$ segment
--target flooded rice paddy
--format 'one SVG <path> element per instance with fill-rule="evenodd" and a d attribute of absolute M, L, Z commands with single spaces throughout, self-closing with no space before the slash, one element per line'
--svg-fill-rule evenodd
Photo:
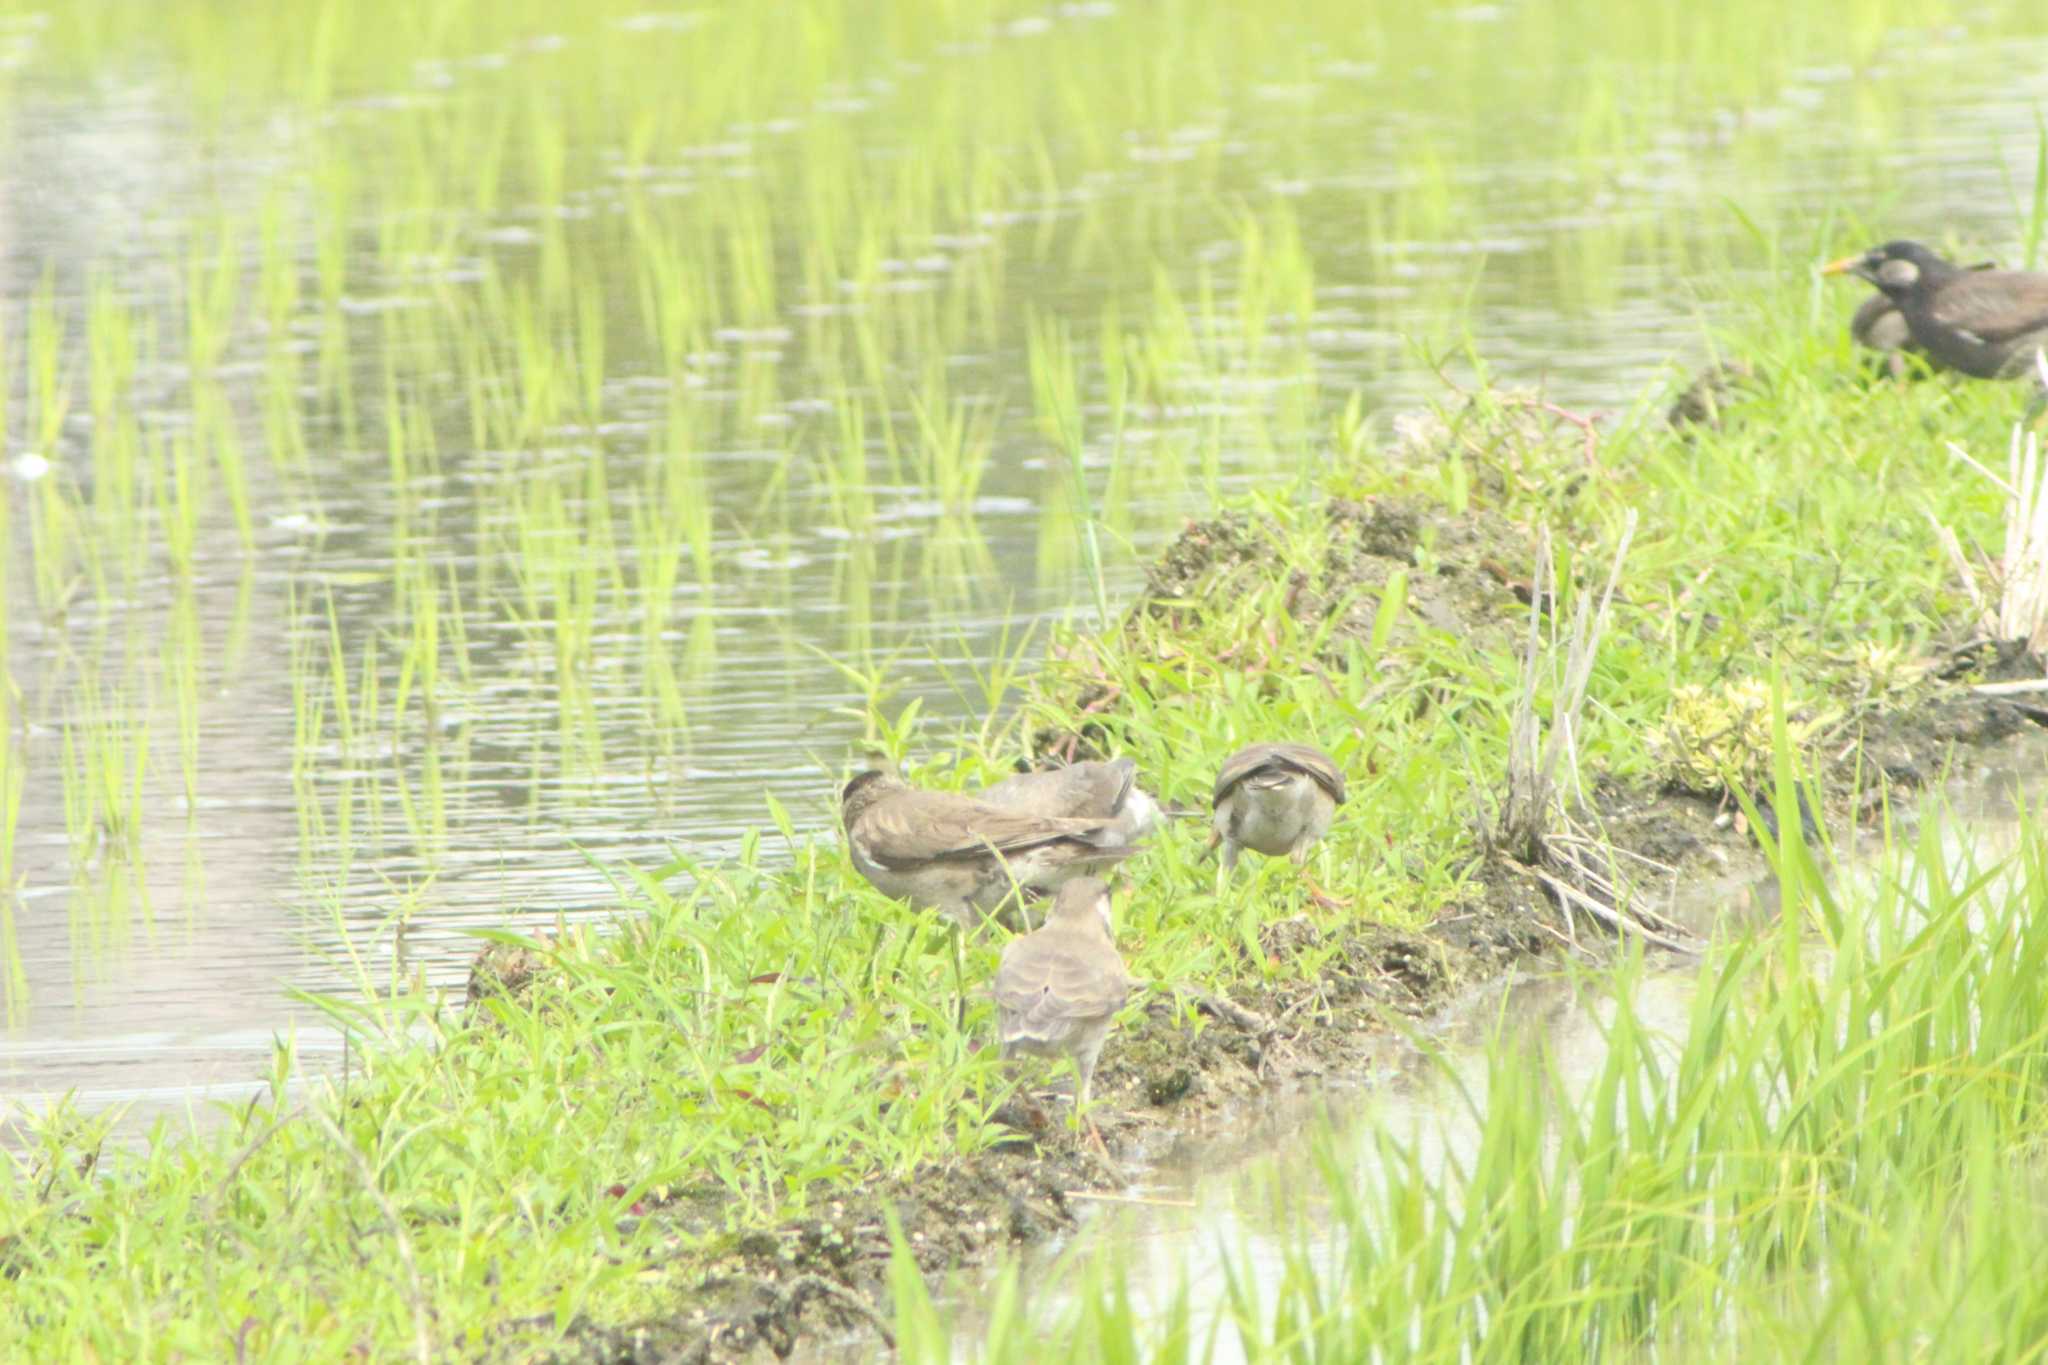
<path fill-rule="evenodd" d="M 980 728 L 1052 623 L 1116 609 L 1159 544 L 1222 493 L 1295 484 L 1336 444 L 1381 440 L 1479 364 L 1576 412 L 1613 414 L 1700 359 L 1739 291 L 1896 228 L 2015 261 L 2048 72 L 2048 18 L 2031 5 L 1862 5 L 1846 16 L 1758 19 L 1741 39 L 1592 3 L 1433 6 L 1412 23 L 1353 22 L 1347 6 L 1306 5 L 1252 18 L 1106 4 L 926 11 L 869 29 L 824 5 L 772 21 L 716 10 L 468 11 L 417 24 L 398 6 L 320 7 L 316 31 L 178 4 L 147 25 L 126 5 L 0 12 L 0 359 L 4 359 L 4 747 L 0 747 L 0 1095 L 136 1103 L 138 1118 L 251 1085 L 278 1034 L 296 1030 L 302 1059 L 332 1063 L 338 1043 L 294 990 L 340 995 L 414 974 L 456 985 L 480 927 L 537 927 L 609 910 L 613 868 L 735 853 L 751 831 L 828 826 L 831 785 L 850 754 L 906 719 Z M 1816 294 L 1815 325 L 1836 328 L 1847 301 Z"/>

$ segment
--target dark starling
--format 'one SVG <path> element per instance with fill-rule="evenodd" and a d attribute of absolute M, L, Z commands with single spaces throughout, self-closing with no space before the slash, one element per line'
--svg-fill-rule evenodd
<path fill-rule="evenodd" d="M 2048 341 L 2048 274 L 2003 270 L 1974 270 L 1954 265 L 1917 242 L 1895 241 L 1823 266 L 1822 274 L 1854 274 L 1872 284 L 1895 305 L 1912 342 L 1937 364 L 1974 377 L 1992 379 L 2018 378 L 2033 371 L 2036 355 Z"/>
<path fill-rule="evenodd" d="M 1885 370 L 1894 378 L 1906 378 L 1912 372 L 1908 357 L 1917 357 L 1935 371 L 1944 367 L 1927 355 L 1912 339 L 1909 326 L 1897 303 L 1882 291 L 1871 294 L 1858 308 L 1849 323 L 1852 340 L 1859 347 L 1880 353 Z M 1995 270 L 1995 262 L 1977 262 L 1965 268 L 1973 272 Z"/>

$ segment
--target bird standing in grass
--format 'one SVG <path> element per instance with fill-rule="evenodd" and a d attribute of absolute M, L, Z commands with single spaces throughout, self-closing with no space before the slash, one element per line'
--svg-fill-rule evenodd
<path fill-rule="evenodd" d="M 1113 940 L 1110 889 L 1096 877 L 1077 877 L 1060 886 L 1045 926 L 1010 941 L 1003 951 L 994 984 L 1001 1056 L 1071 1057 L 1076 1071 L 1075 1116 L 1082 1122 L 1099 1056 L 1115 1016 L 1128 999 L 1132 985 Z M 1102 1138 L 1090 1120 L 1086 1127 L 1099 1148 Z"/>
<path fill-rule="evenodd" d="M 1850 325 L 1851 340 L 1858 346 L 1881 354 L 1886 371 L 1896 380 L 1910 375 L 1908 357 L 1918 357 L 1936 372 L 1946 367 L 1926 354 L 1913 339 L 1907 322 L 1897 302 L 1880 290 L 1867 297 L 1853 315 Z M 1983 261 L 1962 268 L 1970 273 L 1996 270 L 1995 262 Z"/>
<path fill-rule="evenodd" d="M 857 870 L 883 893 L 940 910 L 970 930 L 1022 891 L 1051 891 L 1069 878 L 1106 870 L 1133 851 L 1117 840 L 1111 820 L 1046 816 L 991 805 L 960 794 L 915 789 L 888 772 L 873 769 L 854 776 L 841 791 L 841 812 L 849 853 Z"/>
<path fill-rule="evenodd" d="M 1118 844 L 1134 845 L 1157 828 L 1163 817 L 1157 801 L 1136 783 L 1137 765 L 1130 757 L 1109 761 L 1084 761 L 1056 768 L 1016 774 L 981 791 L 979 801 L 1039 816 L 1103 819 L 1109 822 L 1108 832 Z"/>
<path fill-rule="evenodd" d="M 1310 745 L 1293 743 L 1256 743 L 1239 750 L 1225 761 L 1217 777 L 1213 797 L 1213 832 L 1209 847 L 1221 842 L 1223 868 L 1234 869 L 1240 849 L 1248 847 L 1269 856 L 1289 856 L 1298 867 L 1305 864 L 1308 849 L 1327 831 L 1337 808 L 1347 800 L 1346 778 L 1329 755 Z M 1312 897 L 1327 908 L 1343 905 L 1303 876 Z"/>
<path fill-rule="evenodd" d="M 1875 292 L 1865 299 L 1852 317 L 1850 325 L 1851 339 L 1857 346 L 1881 353 L 1891 377 L 1900 378 L 1906 374 L 1906 355 L 1924 355 L 1912 341 L 1909 328 L 1895 301 L 1882 292 Z"/>
<path fill-rule="evenodd" d="M 2024 271 L 1971 269 L 1955 265 L 1917 242 L 1898 240 L 1826 264 L 1822 275 L 1852 274 L 1872 284 L 1896 306 L 1912 343 L 1939 365 L 1980 379 L 2009 379 L 2033 374 L 2037 355 L 2048 342 L 2048 274 Z"/>

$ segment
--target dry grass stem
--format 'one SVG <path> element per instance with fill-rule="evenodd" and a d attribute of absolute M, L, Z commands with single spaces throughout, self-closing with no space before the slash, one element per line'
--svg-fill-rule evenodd
<path fill-rule="evenodd" d="M 1986 555 L 1981 570 L 1971 563 L 1953 530 L 1936 522 L 1936 534 L 1955 569 L 1985 631 L 1998 641 L 2023 641 L 2030 652 L 2038 655 L 2048 648 L 2048 480 L 2044 480 L 2038 434 L 2016 423 L 2010 437 L 2007 476 L 2001 478 L 1953 442 L 1946 444 L 1951 455 L 1992 482 L 2006 497 L 2002 554 L 1994 564 Z"/>

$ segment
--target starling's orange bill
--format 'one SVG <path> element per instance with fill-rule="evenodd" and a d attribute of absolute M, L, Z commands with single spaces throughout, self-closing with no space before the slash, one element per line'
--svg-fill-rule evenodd
<path fill-rule="evenodd" d="M 1859 253 L 1827 263 L 1819 269 L 1819 273 L 1823 275 L 1835 275 L 1849 273 L 1863 260 L 1863 254 Z"/>

